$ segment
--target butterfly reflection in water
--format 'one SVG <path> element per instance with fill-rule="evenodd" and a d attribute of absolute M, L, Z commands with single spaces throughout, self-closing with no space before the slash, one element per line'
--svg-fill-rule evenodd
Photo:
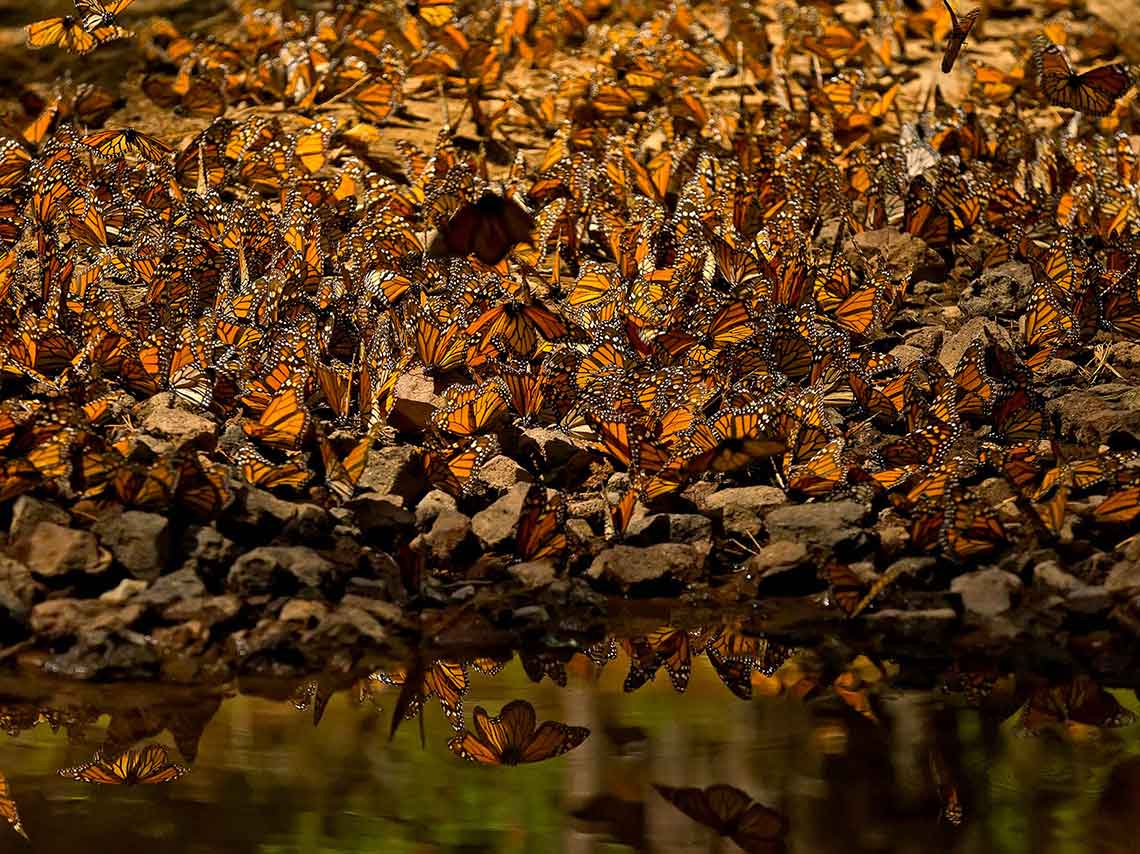
<path fill-rule="evenodd" d="M 511 766 L 542 761 L 558 756 L 582 744 L 591 732 L 588 728 L 571 726 L 560 722 L 546 721 L 536 727 L 537 718 L 533 705 L 523 700 L 515 700 L 505 705 L 497 717 L 490 717 L 482 707 L 476 707 L 473 714 L 474 732 L 464 731 L 449 741 L 449 748 L 460 757 L 480 764 Z"/>
<path fill-rule="evenodd" d="M 187 767 L 170 762 L 166 748 L 157 744 L 151 744 L 139 749 L 126 751 L 113 759 L 107 759 L 97 752 L 92 762 L 73 767 L 58 769 L 61 776 L 77 781 L 113 785 L 159 784 L 174 781 L 189 771 Z"/>
<path fill-rule="evenodd" d="M 787 819 L 779 812 L 756 802 L 743 791 L 726 784 L 716 784 L 703 789 L 691 787 L 677 788 L 655 783 L 654 788 L 676 808 L 695 821 L 712 829 L 722 836 L 728 837 L 745 851 L 769 854 L 785 851 L 783 839 L 788 829 Z"/>

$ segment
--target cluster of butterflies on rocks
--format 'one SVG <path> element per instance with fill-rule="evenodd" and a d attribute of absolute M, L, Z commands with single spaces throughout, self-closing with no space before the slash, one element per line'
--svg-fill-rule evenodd
<path fill-rule="evenodd" d="M 1102 23 L 1046 2 L 1044 32 L 1001 69 L 974 61 L 970 48 L 1002 15 L 877 0 L 871 21 L 846 22 L 830 4 L 611 4 L 606 0 L 329 2 L 301 15 L 291 5 L 231 0 L 231 15 L 206 34 L 182 31 L 167 19 L 132 19 L 131 0 L 76 0 L 75 13 L 29 24 L 28 46 L 84 54 L 135 38 L 143 69 L 138 86 L 163 119 L 144 129 L 113 125 L 121 94 L 91 83 L 25 90 L 0 139 L 0 303 L 4 396 L 0 417 L 0 500 L 33 490 L 69 501 L 80 518 L 124 506 L 216 517 L 233 499 L 236 481 L 328 504 L 352 498 L 371 449 L 396 437 L 419 446 L 432 485 L 462 498 L 480 493 L 480 470 L 495 454 L 513 455 L 541 483 L 546 471 L 516 451 L 523 429 L 554 429 L 592 455 L 595 486 L 613 471 L 626 473 L 595 533 L 620 539 L 638 506 L 669 506 L 694 480 L 777 484 L 802 501 L 854 493 L 902 517 L 914 548 L 969 559 L 1007 546 L 1014 528 L 1055 539 L 1075 523 L 1121 527 L 1140 517 L 1140 464 L 1135 449 L 1064 449 L 1046 412 L 1047 375 L 1058 358 L 1088 363 L 1098 343 L 1140 337 L 1137 236 L 1140 209 L 1131 70 L 1121 62 L 1093 64 L 1118 50 Z M 1009 318 L 1009 340 L 978 337 L 956 363 L 889 353 L 921 315 L 918 262 L 887 253 L 882 234 L 920 241 L 964 282 L 1011 260 L 1031 267 L 1033 285 Z M 219 448 L 152 446 L 132 430 L 132 406 L 160 393 L 241 429 Z M 565 529 L 567 499 L 583 482 L 527 496 L 523 559 L 566 560 L 575 546 Z M 445 117 L 432 144 L 407 142 L 408 130 L 441 105 Z M 433 389 L 425 412 L 400 403 L 416 383 Z M 940 94 L 945 71 L 964 82 L 957 100 Z M 166 120 L 188 130 L 179 140 L 162 131 Z M 998 479 L 1001 502 L 977 486 Z"/>
<path fill-rule="evenodd" d="M 569 677 L 594 678 L 621 654 L 629 663 L 623 690 L 636 692 L 663 670 L 673 690 L 683 694 L 703 657 L 735 696 L 750 700 L 754 684 L 761 695 L 821 703 L 876 728 L 890 725 L 879 697 L 900 673 L 897 663 L 858 656 L 842 666 L 778 647 L 729 625 L 702 629 L 665 626 L 635 637 L 609 637 L 577 653 L 547 649 L 519 650 L 518 659 L 531 681 L 567 686 Z M 467 724 L 463 702 L 477 676 L 495 678 L 515 656 L 511 653 L 436 659 L 415 667 L 373 673 L 352 683 L 315 678 L 299 681 L 288 696 L 289 686 L 276 686 L 273 693 L 320 725 L 334 692 L 346 691 L 350 701 L 376 710 L 391 706 L 393 730 L 401 720 L 420 716 L 434 698 L 453 733 L 446 744 L 456 758 L 484 766 L 509 767 L 555 759 L 581 746 L 592 733 L 587 727 L 540 718 L 528 699 L 510 700 L 495 715 L 476 705 Z M 199 753 L 199 739 L 223 703 L 217 694 L 163 700 L 136 708 L 83 703 L 57 707 L 31 701 L 0 705 L 0 728 L 14 737 L 42 725 L 65 731 L 71 743 L 87 743 L 88 729 L 110 713 L 102 740 L 91 760 L 57 770 L 67 780 L 100 785 L 128 786 L 172 783 L 191 771 Z M 1083 675 L 1061 680 L 1005 672 L 990 664 L 958 660 L 937 680 L 946 704 L 968 707 L 999 721 L 1016 716 L 1015 731 L 1029 737 L 1051 732 L 1082 738 L 1093 730 L 1130 726 L 1137 718 L 1094 678 Z M 749 850 L 779 850 L 788 829 L 786 818 L 731 786 L 715 785 L 704 789 L 653 784 L 657 792 L 685 814 Z M 937 745 L 930 747 L 933 784 L 942 803 L 940 819 L 956 825 L 966 816 L 954 773 Z M 27 835 L 5 778 L 0 774 L 0 812 L 18 833 Z M 182 760 L 176 762 L 167 746 L 153 740 L 167 731 Z"/>

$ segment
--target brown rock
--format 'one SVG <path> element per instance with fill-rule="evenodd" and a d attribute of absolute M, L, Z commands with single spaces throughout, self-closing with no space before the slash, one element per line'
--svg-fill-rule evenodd
<path fill-rule="evenodd" d="M 215 447 L 218 428 L 215 422 L 194 412 L 171 405 L 173 396 L 164 394 L 155 397 L 143 404 L 139 411 L 143 416 L 140 427 L 143 432 L 158 437 L 168 439 L 179 448 L 191 445 L 206 450 L 211 450 Z"/>
<path fill-rule="evenodd" d="M 29 534 L 39 522 L 51 522 L 64 527 L 69 527 L 70 518 L 66 510 L 54 504 L 26 495 L 21 495 L 14 501 L 12 508 L 12 520 L 9 533 L 9 541 L 14 542 Z"/>
<path fill-rule="evenodd" d="M 401 496 L 408 507 L 427 491 L 428 486 L 421 462 L 422 453 L 411 445 L 391 445 L 370 449 L 365 466 L 358 484 L 359 489 L 372 491 L 383 495 L 392 494 Z"/>
<path fill-rule="evenodd" d="M 478 476 L 480 480 L 497 493 L 501 493 L 519 484 L 528 484 L 533 482 L 533 476 L 509 457 L 499 454 L 491 458 L 479 471 Z"/>
<path fill-rule="evenodd" d="M 662 581 L 691 582 L 702 578 L 704 570 L 704 556 L 695 547 L 685 544 L 664 543 L 647 547 L 636 547 L 621 545 L 611 547 L 598 554 L 587 571 L 589 577 L 607 582 L 626 589 L 648 582 Z"/>
<path fill-rule="evenodd" d="M 315 551 L 303 546 L 263 547 L 254 549 L 238 558 L 226 579 L 226 588 L 235 594 L 247 596 L 265 593 L 287 595 L 302 593 L 311 596 L 329 596 L 340 581 L 338 568 Z"/>
<path fill-rule="evenodd" d="M 82 633 L 116 630 L 128 627 L 142 616 L 144 610 L 136 604 L 116 605 L 94 600 L 83 600 L 68 598 L 59 598 L 40 603 L 31 610 L 29 624 L 32 630 L 45 641 L 53 641 L 76 637 Z"/>
<path fill-rule="evenodd" d="M 457 510 L 457 503 L 454 497 L 441 490 L 433 489 L 426 494 L 417 505 L 415 511 L 415 521 L 418 528 L 425 529 L 429 527 L 442 512 Z"/>
<path fill-rule="evenodd" d="M 391 416 L 391 422 L 398 430 L 422 430 L 427 426 L 436 407 L 443 402 L 435 392 L 434 382 L 423 367 L 417 367 L 403 373 L 397 381 L 393 390 L 394 403 Z"/>
<path fill-rule="evenodd" d="M 14 556 L 28 566 L 31 571 L 42 578 L 56 580 L 72 574 L 87 575 L 100 575 L 107 571 L 111 564 L 110 554 L 99 547 L 96 537 L 89 532 L 64 527 L 51 522 L 39 522 L 31 532 L 17 543 L 13 550 Z"/>
<path fill-rule="evenodd" d="M 791 540 L 818 546 L 833 547 L 840 543 L 856 539 L 861 533 L 860 526 L 867 512 L 863 504 L 849 500 L 778 507 L 768 513 L 765 521 L 769 537 L 772 542 L 780 540 Z"/>
<path fill-rule="evenodd" d="M 511 576 L 524 587 L 528 589 L 538 589 L 548 586 L 557 579 L 557 570 L 554 564 L 548 560 L 536 560 L 512 565 L 508 570 Z"/>
<path fill-rule="evenodd" d="M 475 515 L 472 520 L 472 529 L 482 545 L 488 549 L 497 549 L 514 536 L 524 500 L 529 488 L 529 484 L 518 484 L 488 507 Z"/>
<path fill-rule="evenodd" d="M 1015 596 L 1020 593 L 1022 586 L 1020 579 L 1010 573 L 997 569 L 986 569 L 977 571 L 956 577 L 951 583 L 951 592 L 959 594 L 967 611 L 983 617 L 994 617 L 1009 611 L 1013 606 Z"/>
<path fill-rule="evenodd" d="M 1113 433 L 1122 433 L 1134 439 L 1140 439 L 1140 389 L 1128 383 L 1108 383 L 1081 390 L 1073 391 L 1056 398 L 1046 407 L 1060 418 L 1062 437 L 1079 443 L 1094 446 L 1105 444 Z"/>
<path fill-rule="evenodd" d="M 423 536 L 423 541 L 432 556 L 437 562 L 450 559 L 457 563 L 465 563 L 471 556 L 471 548 L 474 544 L 472 540 L 472 522 L 466 515 L 457 511 L 445 511 L 438 515 L 429 532 Z"/>

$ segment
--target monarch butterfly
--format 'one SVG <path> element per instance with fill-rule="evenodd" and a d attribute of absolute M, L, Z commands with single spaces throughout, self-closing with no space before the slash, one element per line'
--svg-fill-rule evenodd
<path fill-rule="evenodd" d="M 422 674 L 420 686 L 411 686 L 410 700 L 405 710 L 405 719 L 411 719 L 419 714 L 425 701 L 435 695 L 449 721 L 457 731 L 463 728 L 462 697 L 469 691 L 469 682 L 466 667 L 462 662 L 440 659 L 433 662 Z M 408 677 L 408 671 L 402 670 L 377 674 L 378 680 L 386 684 L 403 688 Z"/>
<path fill-rule="evenodd" d="M 515 766 L 521 764 L 539 762 L 561 755 L 581 745 L 591 732 L 588 728 L 570 726 L 561 722 L 547 721 L 538 726 L 534 707 L 526 700 L 514 700 L 503 707 L 499 715 L 493 718 L 481 707 L 476 707 L 473 714 L 473 732 L 463 731 L 449 741 L 449 748 L 458 756 L 469 761 L 487 765 Z"/>
<path fill-rule="evenodd" d="M 405 5 L 408 13 L 419 18 L 431 27 L 436 28 L 442 27 L 451 22 L 455 17 L 454 0 L 411 0 Z"/>
<path fill-rule="evenodd" d="M 1031 695 L 1018 721 L 1019 730 L 1025 735 L 1036 735 L 1052 724 L 1079 724 L 1101 728 L 1116 728 L 1132 725 L 1136 720 L 1136 715 L 1120 704 L 1118 700 L 1088 676 L 1079 676 L 1071 682 L 1059 685 L 1045 685 L 1035 690 Z"/>
<path fill-rule="evenodd" d="M 1140 516 L 1140 487 L 1133 486 L 1113 493 L 1094 509 L 1094 515 L 1099 521 L 1117 524 L 1130 524 Z"/>
<path fill-rule="evenodd" d="M 245 433 L 271 447 L 286 450 L 298 448 L 305 436 L 309 423 L 308 413 L 303 407 L 295 388 L 288 388 L 271 399 L 257 422 L 248 422 L 242 426 Z"/>
<path fill-rule="evenodd" d="M 92 762 L 75 767 L 59 769 L 60 776 L 78 781 L 111 785 L 157 784 L 174 781 L 188 772 L 189 768 L 169 762 L 167 748 L 157 744 L 150 744 L 141 749 L 128 750 L 112 760 L 105 759 L 100 752 L 96 754 Z"/>
<path fill-rule="evenodd" d="M 653 678 L 657 669 L 664 666 L 675 692 L 684 693 L 687 688 L 691 674 L 692 636 L 688 630 L 663 627 L 629 643 L 637 655 L 631 654 L 630 669 L 623 687 L 626 692 L 631 692 Z"/>
<path fill-rule="evenodd" d="M 99 131 L 82 138 L 82 144 L 92 148 L 105 157 L 117 159 L 125 158 L 129 153 L 155 163 L 162 163 L 173 150 L 160 140 L 131 128 L 123 128 Z"/>
<path fill-rule="evenodd" d="M 980 13 L 980 9 L 975 8 L 966 13 L 959 18 L 948 0 L 943 0 L 951 18 L 951 28 L 947 36 L 941 66 L 942 73 L 949 73 L 955 62 L 967 37 L 968 37 L 976 23 Z"/>
<path fill-rule="evenodd" d="M 28 839 L 27 834 L 22 824 L 15 802 L 11 796 L 8 783 L 6 777 L 0 772 L 0 814 L 18 834 Z"/>
<path fill-rule="evenodd" d="M 479 470 L 498 450 L 498 445 L 492 436 L 479 436 L 439 449 L 433 449 L 425 452 L 423 460 L 428 479 L 432 484 L 453 495 L 465 494 L 469 490 Z"/>
<path fill-rule="evenodd" d="M 1126 65 L 1122 63 L 1104 65 L 1082 73 L 1076 73 L 1062 47 L 1053 43 L 1046 36 L 1037 36 L 1033 43 L 1033 58 L 1041 91 L 1051 104 L 1098 116 L 1108 115 L 1112 111 L 1118 98 L 1131 88 L 1134 82 Z"/>
<path fill-rule="evenodd" d="M 558 340 L 568 335 L 568 329 L 564 322 L 548 309 L 538 304 L 524 304 L 511 301 L 494 307 L 486 311 L 468 326 L 466 331 L 468 335 L 483 330 L 482 341 L 497 337 L 502 339 L 516 355 L 526 357 L 533 354 L 537 345 L 537 333 L 547 340 Z"/>
<path fill-rule="evenodd" d="M 101 45 L 118 39 L 131 37 L 133 33 L 114 25 L 108 26 L 101 26 L 89 32 L 75 16 L 65 16 L 42 20 L 26 26 L 26 41 L 29 48 L 40 49 L 51 46 L 61 47 L 71 53 L 85 55 Z"/>
<path fill-rule="evenodd" d="M 560 561 L 567 551 L 568 539 L 565 527 L 567 509 L 564 497 L 559 492 L 549 498 L 543 485 L 536 483 L 529 488 L 524 500 L 516 534 L 516 556 L 523 561 L 549 559 Z"/>
<path fill-rule="evenodd" d="M 132 4 L 135 0 L 109 0 L 105 3 L 100 0 L 73 0 L 77 12 L 81 17 L 84 29 L 91 31 L 101 27 L 111 27 L 117 23 L 116 16 Z"/>
<path fill-rule="evenodd" d="M 346 501 L 351 498 L 366 466 L 369 451 L 373 441 L 370 437 L 366 437 L 354 446 L 343 458 L 339 456 L 332 444 L 322 433 L 319 437 L 320 450 L 325 471 L 326 482 L 334 495 L 342 501 Z"/>
<path fill-rule="evenodd" d="M 488 191 L 484 193 L 477 202 L 466 204 L 453 214 L 441 228 L 427 250 L 428 257 L 450 256 L 459 258 L 474 254 L 482 263 L 493 266 L 502 261 L 516 243 L 532 243 L 532 233 L 535 227 L 534 219 L 523 207 L 513 200 Z"/>
<path fill-rule="evenodd" d="M 303 460 L 289 459 L 281 464 L 276 464 L 267 459 L 249 446 L 243 446 L 236 451 L 235 460 L 241 467 L 242 475 L 247 482 L 270 490 L 283 487 L 289 489 L 298 490 L 310 480 L 310 474 Z"/>
<path fill-rule="evenodd" d="M 753 801 L 745 792 L 727 784 L 716 784 L 702 789 L 692 787 L 680 788 L 654 783 L 654 787 L 663 798 L 691 819 L 715 831 L 718 835 L 728 837 L 747 852 L 775 852 L 785 850 L 782 838 L 786 835 L 789 825 L 785 816 L 771 808 Z"/>

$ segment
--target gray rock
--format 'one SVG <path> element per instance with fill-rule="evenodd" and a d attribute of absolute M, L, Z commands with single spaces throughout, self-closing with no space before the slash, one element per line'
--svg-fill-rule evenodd
<path fill-rule="evenodd" d="M 1140 592 L 1140 562 L 1124 560 L 1116 563 L 1112 568 L 1105 579 L 1104 586 L 1109 593 L 1115 595 L 1121 594 L 1128 595 Z"/>
<path fill-rule="evenodd" d="M 628 545 L 650 545 L 662 542 L 679 542 L 690 543 L 702 547 L 707 551 L 711 543 L 712 535 L 712 524 L 710 519 L 700 514 L 659 514 L 638 514 L 632 517 L 622 540 Z"/>
<path fill-rule="evenodd" d="M 973 282 L 964 289 L 958 300 L 958 306 L 965 317 L 983 317 L 994 318 L 1016 314 L 1025 301 L 1033 286 L 1032 268 L 1025 264 L 1017 262 L 1008 262 L 997 267 L 985 271 Z"/>
<path fill-rule="evenodd" d="M 129 510 L 121 513 L 105 515 L 93 525 L 92 531 L 99 539 L 100 543 L 110 551 L 115 561 L 134 577 L 145 580 L 153 580 L 159 577 L 167 566 L 170 553 L 170 529 L 168 519 L 158 514 Z"/>
<path fill-rule="evenodd" d="M 336 520 L 327 510 L 315 504 L 305 503 L 296 506 L 296 512 L 293 518 L 287 523 L 283 532 L 284 536 L 288 541 L 300 544 L 312 544 L 326 538 L 336 525 Z"/>
<path fill-rule="evenodd" d="M 753 573 L 757 578 L 795 568 L 805 564 L 809 561 L 809 554 L 806 546 L 802 543 L 790 540 L 779 540 L 763 547 L 743 564 L 744 571 Z"/>
<path fill-rule="evenodd" d="M 423 530 L 427 529 L 443 511 L 457 511 L 457 503 L 454 497 L 441 490 L 433 489 L 426 494 L 418 503 L 415 510 L 415 520 L 417 527 Z"/>
<path fill-rule="evenodd" d="M 935 325 L 918 328 L 904 337 L 907 345 L 917 348 L 928 356 L 932 356 L 940 350 L 945 337 L 945 331 L 943 327 Z"/>
<path fill-rule="evenodd" d="M 275 534 L 280 532 L 297 515 L 297 505 L 279 498 L 267 491 L 254 487 L 248 487 L 245 491 L 244 500 L 241 505 L 243 520 L 254 527 L 263 530 L 270 530 Z"/>
<path fill-rule="evenodd" d="M 207 590 L 201 580 L 192 569 L 182 569 L 154 581 L 150 587 L 132 599 L 131 603 L 157 611 L 162 611 L 177 602 L 201 598 L 207 595 Z"/>
<path fill-rule="evenodd" d="M 48 589 L 35 578 L 29 568 L 24 564 L 5 555 L 0 555 L 0 589 L 12 594 L 27 609 L 47 596 Z"/>
<path fill-rule="evenodd" d="M 69 527 L 70 518 L 66 510 L 52 503 L 41 500 L 28 495 L 21 495 L 14 502 L 12 508 L 12 520 L 9 533 L 9 542 L 14 542 L 29 534 L 39 522 L 51 522 L 64 527 Z"/>
<path fill-rule="evenodd" d="M 510 567 L 508 571 L 512 577 L 524 587 L 528 589 L 536 589 L 546 587 L 555 581 L 557 577 L 557 569 L 550 560 L 537 560 L 516 564 Z"/>
<path fill-rule="evenodd" d="M 888 269 L 906 278 L 941 280 L 945 275 L 945 263 L 939 255 L 928 247 L 923 240 L 892 226 L 859 233 L 852 238 L 852 242 L 857 245 L 863 254 L 877 253 Z M 862 257 L 856 252 L 849 250 L 849 256 L 855 265 L 862 264 Z"/>
<path fill-rule="evenodd" d="M 518 484 L 488 507 L 475 515 L 472 519 L 472 529 L 482 545 L 488 549 L 497 549 L 513 537 L 521 514 L 522 506 L 529 488 L 529 484 Z"/>
<path fill-rule="evenodd" d="M 785 503 L 786 495 L 780 488 L 758 485 L 724 489 L 717 491 L 706 498 L 705 505 L 707 510 L 720 516 L 726 533 L 756 536 L 764 530 L 764 516 L 768 511 Z"/>
<path fill-rule="evenodd" d="M 81 635 L 78 642 L 64 653 L 50 658 L 43 664 L 44 672 L 73 679 L 90 680 L 151 680 L 158 674 L 161 664 L 158 651 L 145 635 L 127 631 L 89 631 Z"/>
<path fill-rule="evenodd" d="M 1061 569 L 1056 561 L 1042 561 L 1035 566 L 1033 572 L 1034 584 L 1055 592 L 1064 596 L 1068 596 L 1081 590 L 1087 586 L 1083 581 Z"/>
<path fill-rule="evenodd" d="M 313 629 L 306 636 L 304 645 L 316 652 L 327 650 L 326 654 L 340 654 L 349 649 L 358 655 L 361 647 L 374 648 L 387 644 L 389 638 L 386 630 L 379 621 L 364 609 L 342 605 L 331 612 Z"/>
<path fill-rule="evenodd" d="M 791 540 L 811 545 L 830 547 L 855 539 L 861 534 L 860 525 L 868 512 L 862 503 L 849 500 L 838 501 L 778 507 L 768 512 L 765 521 L 770 541 Z"/>
<path fill-rule="evenodd" d="M 422 430 L 427 427 L 436 408 L 442 404 L 441 398 L 436 394 L 434 381 L 421 366 L 403 372 L 393 388 L 393 405 L 391 415 L 391 423 L 396 429 L 410 432 Z"/>
<path fill-rule="evenodd" d="M 402 496 L 395 494 L 381 494 L 368 493 L 355 497 L 348 505 L 353 512 L 356 523 L 362 532 L 373 537 L 388 538 L 403 534 L 411 535 L 414 531 L 415 518 L 412 513 L 404 509 Z"/>
<path fill-rule="evenodd" d="M 39 522 L 28 535 L 14 545 L 13 554 L 35 574 L 42 578 L 57 581 L 72 575 L 101 575 L 109 569 L 111 564 L 110 554 L 99 547 L 96 537 L 89 532 L 64 527 L 51 522 Z"/>
<path fill-rule="evenodd" d="M 417 500 L 428 488 L 419 450 L 409 445 L 392 445 L 370 449 L 365 466 L 358 484 L 359 489 L 372 491 L 383 495 L 392 494 L 401 496 L 406 504 Z"/>
<path fill-rule="evenodd" d="M 229 591 L 241 595 L 271 594 L 290 595 L 328 596 L 338 583 L 340 574 L 336 566 L 312 549 L 302 546 L 262 547 L 254 549 L 238 558 L 226 579 L 226 586 Z"/>
<path fill-rule="evenodd" d="M 1063 438 L 1083 444 L 1094 446 L 1105 444 L 1113 433 L 1122 433 L 1134 438 L 1140 438 L 1140 389 L 1128 383 L 1108 383 L 1089 388 L 1073 391 L 1056 398 L 1049 402 L 1046 410 L 1059 416 Z"/>
<path fill-rule="evenodd" d="M 563 433 L 544 427 L 531 427 L 523 432 L 519 440 L 519 451 L 529 459 L 541 462 L 543 471 L 552 471 L 578 461 L 590 458 L 589 450 L 575 443 L 572 438 Z"/>
<path fill-rule="evenodd" d="M 242 610 L 242 602 L 237 596 L 226 594 L 217 596 L 205 596 L 176 600 L 166 607 L 162 612 L 162 619 L 175 623 L 196 622 L 208 628 L 234 620 Z"/>
<path fill-rule="evenodd" d="M 691 545 L 683 544 L 666 543 L 645 547 L 619 545 L 608 548 L 597 555 L 587 571 L 589 577 L 617 585 L 625 589 L 647 582 L 669 580 L 677 582 L 692 582 L 700 579 L 703 575 L 705 558 L 703 554 Z"/>
<path fill-rule="evenodd" d="M 994 617 L 1010 610 L 1023 585 L 1018 577 L 999 569 L 988 569 L 977 571 L 956 577 L 951 583 L 950 592 L 959 594 L 967 611 L 982 617 Z"/>

